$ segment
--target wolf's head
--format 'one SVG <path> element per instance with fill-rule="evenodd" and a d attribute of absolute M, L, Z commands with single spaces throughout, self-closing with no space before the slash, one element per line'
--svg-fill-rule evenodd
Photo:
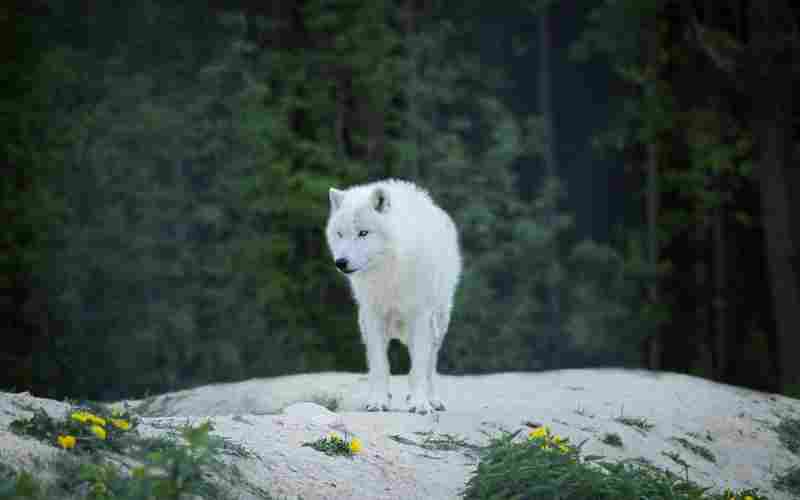
<path fill-rule="evenodd" d="M 336 267 L 345 274 L 359 273 L 375 268 L 389 253 L 389 228 L 386 222 L 387 216 L 391 208 L 389 193 L 383 187 L 358 187 L 343 191 L 331 188 L 329 192 L 330 202 L 330 214 L 326 230 L 327 239 Z"/>

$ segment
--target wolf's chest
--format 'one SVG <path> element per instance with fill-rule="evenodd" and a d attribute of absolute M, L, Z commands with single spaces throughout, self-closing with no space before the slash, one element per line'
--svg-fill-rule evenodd
<path fill-rule="evenodd" d="M 401 316 L 411 310 L 416 300 L 413 290 L 409 291 L 407 284 L 401 276 L 389 273 L 375 276 L 371 279 L 353 283 L 354 292 L 360 307 L 370 307 L 386 315 L 392 314 Z"/>

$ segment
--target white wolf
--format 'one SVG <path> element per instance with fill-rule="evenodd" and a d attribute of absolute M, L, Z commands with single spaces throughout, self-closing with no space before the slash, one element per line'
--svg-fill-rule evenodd
<path fill-rule="evenodd" d="M 449 325 L 454 295 L 462 266 L 456 227 L 447 213 L 437 206 L 426 192 L 409 182 L 391 179 L 340 190 L 330 188 L 330 214 L 326 230 L 327 239 L 336 267 L 348 277 L 357 303 L 362 340 L 366 344 L 370 392 L 364 408 L 369 411 L 388 410 L 390 405 L 388 343 L 391 338 L 396 338 L 408 346 L 411 357 L 409 411 L 424 414 L 434 410 L 444 410 L 445 406 L 435 391 L 433 383 L 438 353 Z"/>

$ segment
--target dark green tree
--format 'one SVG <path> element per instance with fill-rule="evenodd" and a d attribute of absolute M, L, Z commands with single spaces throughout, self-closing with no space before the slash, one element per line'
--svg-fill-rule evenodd
<path fill-rule="evenodd" d="M 457 219 L 466 265 L 453 320 L 439 368 L 446 372 L 557 368 L 581 362 L 599 363 L 629 351 L 642 320 L 631 300 L 640 284 L 630 273 L 630 262 L 605 246 L 576 240 L 571 215 L 563 210 L 563 187 L 551 179 L 529 200 L 517 187 L 515 172 L 536 165 L 544 151 L 543 119 L 515 115 L 501 96 L 507 77 L 479 59 L 475 22 L 446 3 L 340 2 L 309 1 L 241 2 L 231 10 L 210 9 L 204 5 L 153 0 L 129 5 L 101 4 L 90 15 L 55 2 L 46 19 L 52 33 L 35 57 L 40 94 L 17 110 L 17 117 L 36 118 L 37 139 L 19 150 L 19 162 L 37 162 L 35 189 L 25 191 L 26 215 L 4 230 L 20 239 L 23 227 L 35 227 L 38 240 L 12 247 L 11 258 L 38 256 L 23 267 L 38 294 L 30 318 L 46 317 L 60 332 L 29 355 L 41 381 L 61 379 L 49 394 L 97 398 L 141 395 L 217 381 L 321 370 L 363 370 L 365 361 L 348 286 L 331 264 L 323 233 L 328 210 L 328 189 L 393 176 L 421 183 Z M 557 324 L 553 327 L 547 292 L 557 286 L 562 296 Z M 486 8 L 470 2 L 464 9 Z"/>

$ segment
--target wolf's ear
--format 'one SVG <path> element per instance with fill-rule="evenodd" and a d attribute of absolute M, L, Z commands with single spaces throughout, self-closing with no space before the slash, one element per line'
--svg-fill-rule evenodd
<path fill-rule="evenodd" d="M 372 193 L 370 198 L 372 207 L 379 213 L 384 213 L 388 211 L 391 205 L 389 195 L 385 189 L 378 187 Z"/>
<path fill-rule="evenodd" d="M 340 207 L 342 202 L 344 198 L 344 191 L 338 190 L 334 188 L 329 188 L 329 197 L 330 201 L 331 211 L 335 211 Z"/>

